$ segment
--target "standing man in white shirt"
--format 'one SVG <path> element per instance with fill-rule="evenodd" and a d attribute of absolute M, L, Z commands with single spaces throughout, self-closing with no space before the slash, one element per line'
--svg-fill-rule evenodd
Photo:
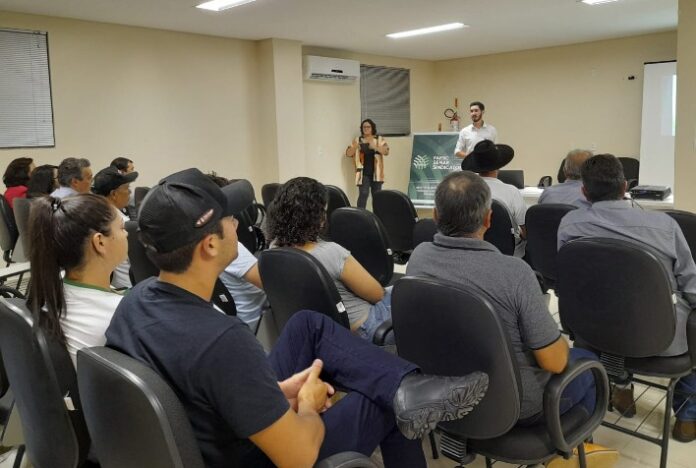
<path fill-rule="evenodd" d="M 485 140 L 489 140 L 495 143 L 497 139 L 497 130 L 491 125 L 485 123 L 483 119 L 483 115 L 485 111 L 485 105 L 479 101 L 475 101 L 470 104 L 470 115 L 472 123 L 461 130 L 459 136 L 457 144 L 455 148 L 455 156 L 459 158 L 464 158 L 471 153 L 478 142 Z"/>

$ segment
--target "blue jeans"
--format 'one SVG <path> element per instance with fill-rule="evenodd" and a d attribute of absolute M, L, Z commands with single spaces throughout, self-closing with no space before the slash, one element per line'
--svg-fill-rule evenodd
<path fill-rule="evenodd" d="M 383 182 L 373 180 L 374 175 L 367 176 L 363 174 L 362 183 L 361 185 L 358 185 L 359 195 L 357 202 L 357 208 L 366 208 L 368 196 L 369 197 L 370 189 L 374 197 L 374 193 L 381 190 Z"/>
<path fill-rule="evenodd" d="M 588 414 L 592 414 L 596 405 L 596 393 L 593 374 L 588 370 L 578 376 L 566 386 L 561 395 L 559 407 L 561 416 L 578 405 L 582 406 Z M 588 350 L 580 348 L 571 348 L 568 361 L 571 363 L 583 358 L 598 360 L 598 357 L 592 352 Z M 543 411 L 518 422 L 519 426 L 530 426 L 539 423 L 543 421 Z"/>
<path fill-rule="evenodd" d="M 269 360 L 280 381 L 309 367 L 316 357 L 324 362 L 321 378 L 347 392 L 346 396 L 321 416 L 326 429 L 319 460 L 343 451 L 356 451 L 369 457 L 379 444 L 386 467 L 426 467 L 420 440 L 409 441 L 401 434 L 396 426 L 392 405 L 394 395 L 405 375 L 418 369 L 415 365 L 389 353 L 356 336 L 324 315 L 309 311 L 299 311 L 288 321 L 270 355 Z"/>
<path fill-rule="evenodd" d="M 367 319 L 357 330 L 358 336 L 372 343 L 376 329 L 384 322 L 391 319 L 391 296 L 392 288 L 388 286 L 385 290 L 383 299 L 377 303 L 371 306 Z M 395 344 L 395 340 L 393 332 L 389 332 L 384 343 L 388 345 Z"/>
<path fill-rule="evenodd" d="M 682 378 L 677 382 L 673 404 L 673 408 L 677 418 L 682 421 L 696 421 L 696 372 L 692 372 L 692 373 Z"/>

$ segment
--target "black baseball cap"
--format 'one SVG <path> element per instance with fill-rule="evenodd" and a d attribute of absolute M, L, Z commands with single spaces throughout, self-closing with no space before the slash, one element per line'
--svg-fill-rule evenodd
<path fill-rule="evenodd" d="M 138 176 L 138 172 L 133 172 L 126 174 L 122 174 L 114 167 L 110 166 L 100 171 L 94 176 L 92 188 L 93 193 L 104 196 L 108 196 L 111 191 L 118 189 L 121 185 L 133 182 Z"/>
<path fill-rule="evenodd" d="M 171 175 L 163 179 L 147 193 L 139 212 L 138 223 L 141 241 L 146 247 L 161 253 L 167 253 L 189 244 L 197 242 L 210 231 L 203 228 L 212 225 L 224 217 L 236 215 L 250 203 L 240 197 L 235 197 L 233 193 L 225 193 L 208 177 L 199 170 L 192 168 Z"/>

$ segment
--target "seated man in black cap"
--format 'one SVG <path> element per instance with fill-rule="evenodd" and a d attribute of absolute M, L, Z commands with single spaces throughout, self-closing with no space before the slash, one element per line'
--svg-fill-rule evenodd
<path fill-rule="evenodd" d="M 525 219 L 527 207 L 519 190 L 513 185 L 504 183 L 498 179 L 498 170 L 508 164 L 514 158 L 514 151 L 510 146 L 502 144 L 496 144 L 489 140 L 484 140 L 476 144 L 473 151 L 462 161 L 461 169 L 478 173 L 485 181 L 491 190 L 492 198 L 502 203 L 509 211 L 515 232 L 515 257 L 524 257 L 526 242 Z"/>
<path fill-rule="evenodd" d="M 419 438 L 439 421 L 461 418 L 483 397 L 488 383 L 487 375 L 479 372 L 462 377 L 439 377 L 420 374 L 417 367 L 359 338 L 324 315 L 302 310 L 290 318 L 268 358 L 252 333 L 237 317 L 225 316 L 210 303 L 216 278 L 237 255 L 236 221 L 232 215 L 242 208 L 225 186 L 222 190 L 195 168 L 169 176 L 150 191 L 141 208 L 138 221 L 142 241 L 161 275 L 137 284 L 119 305 L 106 333 L 108 345 L 150 365 L 168 381 L 183 402 L 207 467 L 312 466 L 316 459 L 351 449 L 369 455 L 380 444 L 386 467 L 426 467 L 421 445 Z M 349 393 L 333 407 L 328 409 L 334 383 Z"/>
<path fill-rule="evenodd" d="M 124 212 L 129 202 L 131 192 L 130 185 L 138 176 L 138 172 L 122 173 L 114 167 L 110 166 L 98 172 L 93 181 L 92 193 L 104 196 L 111 205 L 115 206 L 125 223 L 131 219 Z M 129 288 L 132 286 L 129 275 L 130 264 L 127 258 L 114 270 L 111 284 L 115 289 Z"/>

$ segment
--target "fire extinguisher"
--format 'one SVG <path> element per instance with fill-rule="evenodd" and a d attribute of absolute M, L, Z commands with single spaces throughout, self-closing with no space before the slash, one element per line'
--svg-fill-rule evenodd
<path fill-rule="evenodd" d="M 454 108 L 449 108 L 445 109 L 444 113 L 445 117 L 449 119 L 451 131 L 454 132 L 459 132 L 459 128 L 458 105 L 458 98 L 455 98 L 454 103 Z"/>

